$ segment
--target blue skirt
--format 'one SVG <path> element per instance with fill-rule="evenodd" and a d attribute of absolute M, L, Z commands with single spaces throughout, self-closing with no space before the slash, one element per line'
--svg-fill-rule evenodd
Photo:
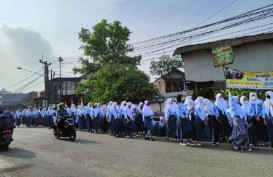
<path fill-rule="evenodd" d="M 177 138 L 177 130 L 176 132 L 177 124 L 176 126 L 177 122 L 177 117 L 174 115 L 170 115 L 168 118 L 168 129 L 167 136 L 171 138 Z"/>
<path fill-rule="evenodd" d="M 265 120 L 266 120 L 267 124 L 268 138 L 269 138 L 270 146 L 273 147 L 273 117 L 271 116 L 267 116 Z"/>
<path fill-rule="evenodd" d="M 96 115 L 98 116 L 94 116 L 93 123 L 93 129 L 97 130 L 100 129 L 100 116 Z"/>
<path fill-rule="evenodd" d="M 21 122 L 21 118 L 19 117 L 20 118 L 16 118 L 16 126 L 20 126 Z"/>
<path fill-rule="evenodd" d="M 110 123 L 110 130 L 112 135 L 115 136 L 119 134 L 118 129 L 119 123 L 118 120 L 119 122 L 118 118 L 117 120 L 113 117 L 115 116 L 111 116 Z"/>
<path fill-rule="evenodd" d="M 82 130 L 85 129 L 85 116 L 78 116 L 78 128 Z"/>
<path fill-rule="evenodd" d="M 185 119 L 179 118 L 178 117 L 177 124 L 177 135 L 179 140 L 182 141 L 183 139 L 187 139 L 192 138 L 192 129 L 190 121 Z"/>
<path fill-rule="evenodd" d="M 230 142 L 234 142 L 238 147 L 242 148 L 247 149 L 249 148 L 248 137 L 247 130 L 245 124 L 245 119 L 243 118 L 238 117 L 234 117 L 233 120 L 233 125 L 231 134 L 228 141 Z"/>
<path fill-rule="evenodd" d="M 86 129 L 90 131 L 91 131 L 91 118 L 89 114 L 88 113 L 85 117 L 85 121 Z"/>
<path fill-rule="evenodd" d="M 198 117 L 200 116 L 195 116 L 196 133 L 196 140 L 199 141 L 206 141 L 211 142 L 212 140 L 212 136 L 208 125 L 205 125 L 203 121 Z"/>

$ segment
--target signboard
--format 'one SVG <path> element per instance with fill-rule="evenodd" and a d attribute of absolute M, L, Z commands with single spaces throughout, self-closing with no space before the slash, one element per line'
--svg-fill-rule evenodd
<path fill-rule="evenodd" d="M 272 90 L 273 88 L 273 71 L 269 72 L 253 72 L 243 71 L 227 68 L 229 67 L 224 67 L 224 71 L 226 79 L 226 82 L 227 88 L 233 88 L 252 89 L 259 89 Z"/>
<path fill-rule="evenodd" d="M 234 59 L 235 54 L 234 53 L 231 47 L 226 45 L 227 46 L 217 47 L 212 49 L 213 58 L 214 66 L 215 67 L 223 66 L 228 64 L 232 64 Z"/>

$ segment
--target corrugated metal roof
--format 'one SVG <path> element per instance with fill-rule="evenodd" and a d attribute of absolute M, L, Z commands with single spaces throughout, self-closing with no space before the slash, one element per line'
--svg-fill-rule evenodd
<path fill-rule="evenodd" d="M 273 39 L 273 33 L 263 33 L 261 34 L 253 35 L 249 36 L 245 36 L 237 38 L 227 39 L 220 40 L 206 43 L 191 45 L 180 47 L 175 50 L 173 54 L 174 55 L 183 54 L 199 50 L 204 50 L 225 45 L 235 46 L 245 44 L 243 43 L 248 43 L 257 41 L 268 40 Z"/>

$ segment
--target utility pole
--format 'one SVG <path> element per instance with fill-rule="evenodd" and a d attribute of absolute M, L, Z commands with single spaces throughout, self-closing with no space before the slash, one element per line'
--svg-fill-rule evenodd
<path fill-rule="evenodd" d="M 60 83 L 59 88 L 60 89 L 59 102 L 63 101 L 62 100 L 62 87 L 61 74 L 61 64 L 63 61 L 62 57 L 61 56 L 58 58 L 60 70 L 59 80 L 60 78 L 59 85 Z"/>
<path fill-rule="evenodd" d="M 43 61 L 42 59 L 38 60 L 41 62 L 39 63 L 42 63 L 44 67 L 44 76 L 45 90 L 44 89 L 46 101 L 45 105 L 46 107 L 48 106 L 49 96 L 49 83 L 48 72 L 48 68 L 50 64 L 51 66 L 51 63 L 47 63 L 47 61 Z"/>

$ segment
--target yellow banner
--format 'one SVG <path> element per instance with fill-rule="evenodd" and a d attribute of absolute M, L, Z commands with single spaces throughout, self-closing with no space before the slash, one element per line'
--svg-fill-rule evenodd
<path fill-rule="evenodd" d="M 226 79 L 226 84 L 227 88 L 234 88 L 253 89 L 257 89 L 272 90 L 273 88 L 273 71 L 269 72 L 254 72 L 242 71 L 234 69 L 231 69 L 227 67 L 224 67 L 224 72 Z"/>

